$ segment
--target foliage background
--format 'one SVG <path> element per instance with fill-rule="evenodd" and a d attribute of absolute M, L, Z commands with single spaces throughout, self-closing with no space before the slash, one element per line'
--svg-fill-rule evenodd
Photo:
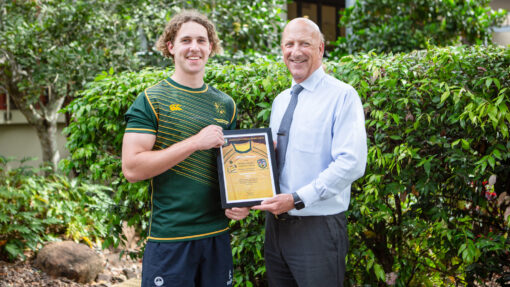
<path fill-rule="evenodd" d="M 501 273 L 502 266 L 508 266 L 510 197 L 509 191 L 510 145 L 508 139 L 509 114 L 510 53 L 507 49 L 488 46 L 432 48 L 407 54 L 379 55 L 372 53 L 346 57 L 339 62 L 328 62 L 324 65 L 332 75 L 354 86 L 364 102 L 369 143 L 369 157 L 365 176 L 354 184 L 349 217 L 349 236 L 351 241 L 347 275 L 350 284 L 383 284 L 396 275 L 396 286 L 424 284 L 432 286 L 453 285 L 485 280 L 495 273 Z M 168 75 L 173 71 L 148 69 L 139 73 L 101 74 L 65 110 L 74 116 L 67 130 L 72 158 L 61 163 L 64 170 L 75 170 L 80 177 L 106 182 L 116 191 L 114 199 L 118 212 L 108 213 L 110 224 L 106 244 L 119 244 L 120 222 L 125 220 L 145 230 L 148 210 L 145 184 L 128 184 L 120 172 L 120 147 L 124 127 L 123 114 L 139 92 Z M 233 96 L 238 104 L 240 128 L 264 127 L 268 125 L 269 104 L 277 94 L 290 85 L 290 78 L 284 65 L 270 60 L 261 60 L 246 65 L 214 64 L 206 70 L 206 81 Z M 263 213 L 252 213 L 249 219 L 232 224 L 233 248 L 236 267 L 235 280 L 239 286 L 265 286 L 262 255 L 263 229 Z"/>
<path fill-rule="evenodd" d="M 25 166 L 22 160 L 21 167 L 9 170 L 6 165 L 10 160 L 0 156 L 0 258 L 24 258 L 26 249 L 37 250 L 45 243 L 62 237 L 78 241 L 82 241 L 92 247 L 93 242 L 99 245 L 107 235 L 108 219 L 104 215 L 113 204 L 111 197 L 112 190 L 107 186 L 89 183 L 76 179 L 70 179 L 64 176 L 55 174 L 46 177 L 39 174 L 39 169 Z"/>
<path fill-rule="evenodd" d="M 60 158 L 56 140 L 58 112 L 65 102 L 69 102 L 87 81 L 91 81 L 102 71 L 113 67 L 116 71 L 135 70 L 148 66 L 167 66 L 172 64 L 170 60 L 164 58 L 154 49 L 154 45 L 170 18 L 183 9 L 194 8 L 207 14 L 217 27 L 218 33 L 226 52 L 217 61 L 228 61 L 245 62 L 258 57 L 270 57 L 276 53 L 283 21 L 279 18 L 284 0 L 267 0 L 263 1 L 233 0 L 180 1 L 160 0 L 145 1 L 137 0 L 106 0 L 102 1 L 86 0 L 46 0 L 42 1 L 0 1 L 0 93 L 8 95 L 30 124 L 36 128 L 41 146 L 44 161 L 55 168 Z"/>
<path fill-rule="evenodd" d="M 373 51 L 377 53 L 384 52 L 409 52 L 413 50 L 425 49 L 428 45 L 445 46 L 462 43 L 467 44 L 482 44 L 491 43 L 492 39 L 491 27 L 498 27 L 506 16 L 507 12 L 501 9 L 495 11 L 489 6 L 490 0 L 357 0 L 355 4 L 341 12 L 341 16 L 339 26 L 349 29 L 353 32 L 346 37 L 341 37 L 337 40 L 335 49 L 332 55 L 336 57 L 352 53 Z"/>
<path fill-rule="evenodd" d="M 366 175 L 353 186 L 352 207 L 349 213 L 351 248 L 348 258 L 348 281 L 350 285 L 416 285 L 439 286 L 483 282 L 509 265 L 509 140 L 509 51 L 501 48 L 476 46 L 437 48 L 432 45 L 488 42 L 489 29 L 503 14 L 487 8 L 488 0 L 467 1 L 459 0 L 438 1 L 366 0 L 345 12 L 341 25 L 352 27 L 354 32 L 348 40 L 340 39 L 334 57 L 353 52 L 376 50 L 325 63 L 330 74 L 353 85 L 363 99 L 369 136 L 369 160 Z M 123 114 L 139 92 L 172 73 L 171 64 L 151 48 L 170 16 L 184 8 L 196 7 L 212 16 L 227 52 L 207 68 L 206 81 L 233 96 L 239 106 L 239 128 L 266 127 L 273 98 L 291 83 L 284 64 L 275 62 L 282 22 L 279 15 L 283 0 L 244 1 L 78 1 L 53 0 L 49 1 L 0 1 L 0 69 L 3 89 L 9 76 L 26 95 L 21 104 L 45 106 L 44 96 L 51 92 L 72 96 L 79 90 L 78 98 L 63 110 L 73 117 L 66 131 L 71 157 L 60 162 L 60 168 L 79 177 L 74 179 L 56 175 L 40 177 L 37 170 L 21 168 L 9 172 L 5 167 L 6 158 L 0 159 L 0 256 L 20 257 L 25 248 L 35 249 L 43 242 L 61 236 L 88 242 L 104 239 L 104 246 L 119 245 L 124 220 L 145 234 L 149 212 L 146 183 L 128 184 L 120 172 L 120 146 L 124 129 Z M 248 219 L 231 224 L 237 286 L 265 286 L 263 259 L 263 213 L 253 212 Z M 378 55 L 382 51 L 411 51 L 416 49 L 427 49 L 406 54 Z M 129 71 L 145 66 L 165 66 L 169 69 L 150 68 L 134 73 Z"/>

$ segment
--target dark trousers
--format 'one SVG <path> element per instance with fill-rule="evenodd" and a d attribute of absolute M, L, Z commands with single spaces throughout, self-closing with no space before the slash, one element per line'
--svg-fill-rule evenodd
<path fill-rule="evenodd" d="M 270 213 L 266 213 L 266 233 L 265 250 L 266 272 L 270 287 L 290 287 L 295 286 L 304 287 L 343 286 L 345 270 L 345 259 L 348 249 L 347 221 L 344 212 L 335 215 L 321 216 L 288 217 L 284 219 L 277 219 Z"/>

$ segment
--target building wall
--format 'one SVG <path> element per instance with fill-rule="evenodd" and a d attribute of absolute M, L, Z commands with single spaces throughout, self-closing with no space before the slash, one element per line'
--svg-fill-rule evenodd
<path fill-rule="evenodd" d="M 0 110 L 0 155 L 7 157 L 13 157 L 18 160 L 27 157 L 36 157 L 37 160 L 26 162 L 27 165 L 38 166 L 42 163 L 42 152 L 35 128 L 29 125 L 28 124 L 24 116 L 18 110 L 11 110 L 12 117 L 8 122 L 6 119 L 6 110 Z M 66 139 L 62 134 L 62 130 L 64 127 L 64 119 L 62 114 L 59 119 L 58 128 L 58 137 L 57 142 L 61 158 L 68 156 L 69 154 L 65 147 Z M 13 167 L 19 166 L 19 162 L 10 162 L 8 166 Z"/>
<path fill-rule="evenodd" d="M 505 22 L 501 25 L 503 26 L 505 31 L 497 32 L 493 33 L 493 42 L 494 42 L 500 45 L 506 46 L 510 45 L 510 1 L 508 0 L 492 0 L 490 6 L 491 6 L 493 10 L 502 9 L 504 9 L 508 11 L 507 16 Z"/>

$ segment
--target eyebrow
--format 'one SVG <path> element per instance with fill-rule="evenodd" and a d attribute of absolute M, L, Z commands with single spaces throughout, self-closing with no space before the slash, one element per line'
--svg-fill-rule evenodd
<path fill-rule="evenodd" d="M 208 39 L 208 37 L 200 36 L 196 36 L 196 37 L 189 35 L 184 35 L 180 37 L 182 38 L 180 39 L 191 38 L 206 39 Z"/>
<path fill-rule="evenodd" d="M 282 44 L 294 43 L 298 43 L 300 44 L 305 43 L 309 43 L 313 42 L 309 40 L 297 39 L 291 39 L 293 40 L 288 40 L 282 41 Z"/>

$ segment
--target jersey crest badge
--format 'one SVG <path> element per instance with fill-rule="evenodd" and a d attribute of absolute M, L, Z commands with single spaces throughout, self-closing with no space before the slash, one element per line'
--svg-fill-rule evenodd
<path fill-rule="evenodd" d="M 257 159 L 258 166 L 263 169 L 267 167 L 267 163 L 266 159 L 259 159 L 258 161 Z"/>
<path fill-rule="evenodd" d="M 169 105 L 169 107 L 170 111 L 178 111 L 182 110 L 182 109 L 180 104 L 173 104 Z"/>
<path fill-rule="evenodd" d="M 224 115 L 226 112 L 224 104 L 216 102 L 214 104 L 217 114 L 222 115 Z"/>

